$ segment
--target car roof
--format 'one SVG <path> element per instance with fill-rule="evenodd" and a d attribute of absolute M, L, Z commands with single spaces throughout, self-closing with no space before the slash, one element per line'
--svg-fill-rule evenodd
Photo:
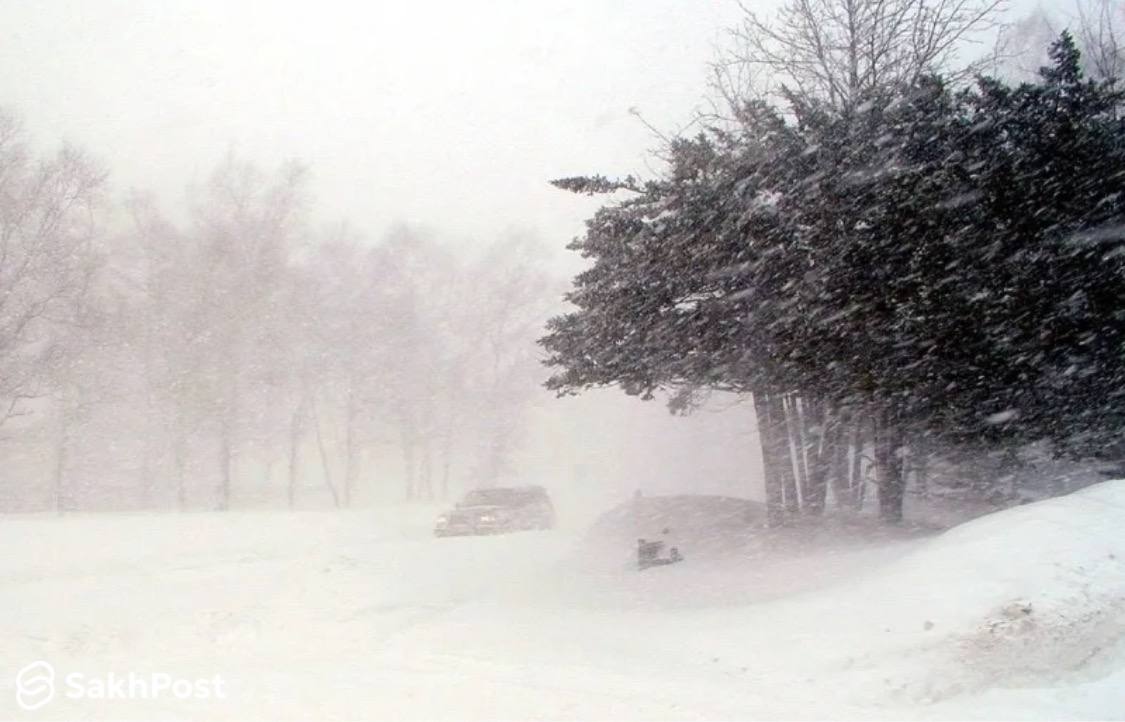
<path fill-rule="evenodd" d="M 547 496 L 547 492 L 542 486 L 534 485 L 526 485 L 524 486 L 496 487 L 489 487 L 469 490 L 465 494 L 466 498 L 472 495 L 524 497 L 533 496 Z"/>

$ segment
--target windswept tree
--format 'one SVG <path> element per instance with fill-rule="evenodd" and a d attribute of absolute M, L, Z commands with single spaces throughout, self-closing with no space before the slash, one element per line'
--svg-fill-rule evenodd
<path fill-rule="evenodd" d="M 909 85 L 872 93 L 852 110 L 795 103 L 784 113 L 761 103 L 748 104 L 736 129 L 714 128 L 671 145 L 667 170 L 651 182 L 566 179 L 556 184 L 580 192 L 619 190 L 626 196 L 603 207 L 572 246 L 594 262 L 566 296 L 576 310 L 552 320 L 543 341 L 556 372 L 547 385 L 565 394 L 598 385 L 617 385 L 642 397 L 667 388 L 683 401 L 702 388 L 753 394 L 758 413 L 771 519 L 778 522 L 782 510 L 819 512 L 830 487 L 839 503 L 848 503 L 854 472 L 844 485 L 844 425 L 852 427 L 852 460 L 870 450 L 877 471 L 879 514 L 889 522 L 901 519 L 908 458 L 926 440 L 1012 444 L 1051 438 L 1061 450 L 1120 434 L 1124 338 L 1098 321 L 1123 313 L 1121 168 L 1124 130 L 1114 112 L 1121 95 L 1112 85 L 1084 79 L 1074 41 L 1063 35 L 1037 83 L 1012 88 L 984 79 L 976 90 L 952 92 L 940 78 L 924 77 Z"/>

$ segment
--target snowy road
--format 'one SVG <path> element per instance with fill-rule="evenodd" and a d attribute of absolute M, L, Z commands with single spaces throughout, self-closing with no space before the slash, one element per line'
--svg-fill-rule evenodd
<path fill-rule="evenodd" d="M 641 574 L 629 568 L 627 551 L 596 553 L 576 533 L 564 531 L 466 539 L 431 539 L 429 513 L 254 513 L 38 518 L 4 521 L 0 533 L 8 554 L 0 567 L 1 646 L 5 689 L 0 697 L 0 718 L 440 719 L 673 719 L 967 717 L 1057 718 L 1125 714 L 1116 641 L 1121 631 L 1125 549 L 1117 531 L 1125 515 L 1125 484 L 976 521 L 940 538 L 838 548 L 814 555 L 698 560 Z M 222 699 L 97 699 L 69 696 L 65 675 L 105 676 L 108 672 L 223 680 Z M 20 667 L 37 660 L 48 661 L 56 673 L 55 695 L 34 712 L 20 708 L 13 682 Z M 1028 620 L 1009 618 L 1006 603 L 1027 597 L 1035 607 Z M 1033 648 L 1068 667 L 1050 676 L 1035 667 Z M 1025 537 L 1043 545 L 1010 559 L 1007 542 Z"/>

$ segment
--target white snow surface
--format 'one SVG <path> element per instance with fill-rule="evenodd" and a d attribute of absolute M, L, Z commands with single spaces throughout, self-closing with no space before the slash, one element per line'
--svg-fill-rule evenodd
<path fill-rule="evenodd" d="M 990 515 L 937 535 L 868 536 L 844 530 L 789 548 L 800 530 L 778 535 L 735 521 L 755 516 L 750 503 L 713 497 L 682 503 L 719 514 L 714 527 L 697 520 L 678 531 L 686 562 L 639 572 L 631 562 L 637 523 L 619 508 L 589 530 L 536 532 L 480 538 L 433 539 L 429 529 L 435 509 L 417 507 L 335 513 L 250 512 L 9 518 L 0 523 L 0 635 L 0 719 L 869 719 L 1125 719 L 1125 481 L 1113 481 L 1062 497 Z M 71 699 L 60 693 L 34 713 L 16 705 L 16 671 L 37 659 L 49 662 L 58 674 L 163 673 L 186 678 L 223 677 L 224 699 Z"/>

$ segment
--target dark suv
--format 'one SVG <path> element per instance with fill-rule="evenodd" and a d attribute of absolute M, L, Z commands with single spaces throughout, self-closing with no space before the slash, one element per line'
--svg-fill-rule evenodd
<path fill-rule="evenodd" d="M 438 518 L 434 532 L 438 536 L 493 534 L 524 530 L 553 529 L 555 522 L 555 514 L 553 506 L 545 490 L 538 486 L 478 489 L 471 491 L 449 511 Z"/>

